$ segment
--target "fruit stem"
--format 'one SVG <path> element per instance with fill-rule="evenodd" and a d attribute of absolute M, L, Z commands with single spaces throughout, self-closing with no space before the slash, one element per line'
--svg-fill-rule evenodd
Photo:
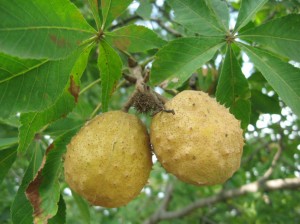
<path fill-rule="evenodd" d="M 133 58 L 129 58 L 128 62 L 130 71 L 131 69 L 132 76 L 125 75 L 124 78 L 130 78 L 129 82 L 135 83 L 135 90 L 124 105 L 122 109 L 126 113 L 133 105 L 138 112 L 143 113 L 152 112 L 153 115 L 163 110 L 167 112 L 173 113 L 173 111 L 169 111 L 165 110 L 164 105 L 167 101 L 164 97 L 157 93 L 149 87 L 146 83 L 148 82 L 150 74 L 149 70 L 144 68 L 136 62 Z"/>

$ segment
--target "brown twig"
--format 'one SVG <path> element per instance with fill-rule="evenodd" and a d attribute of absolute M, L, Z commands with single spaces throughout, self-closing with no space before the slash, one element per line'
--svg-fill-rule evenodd
<path fill-rule="evenodd" d="M 155 18 L 153 18 L 150 20 L 158 24 L 161 28 L 165 30 L 169 33 L 175 37 L 182 37 L 183 35 L 174 29 L 166 25 L 165 24 L 164 22 L 159 19 Z"/>
<path fill-rule="evenodd" d="M 109 31 L 111 31 L 118 28 L 123 26 L 127 24 L 136 20 L 143 19 L 141 16 L 137 15 L 134 15 L 118 22 L 116 25 L 111 25 L 113 26 L 109 27 Z"/>
<path fill-rule="evenodd" d="M 161 215 L 161 214 L 166 212 L 168 208 L 168 206 L 172 198 L 173 189 L 173 185 L 172 184 L 168 184 L 165 190 L 164 196 L 165 195 L 163 200 L 160 206 L 152 216 L 143 223 L 146 224 L 151 224 L 156 223 L 156 221 Z"/>
<path fill-rule="evenodd" d="M 175 211 L 169 211 L 161 212 L 159 216 L 156 215 L 154 220 L 154 215 L 148 218 L 144 223 L 149 223 L 154 224 L 160 221 L 164 220 L 168 220 L 182 217 L 187 215 L 197 209 L 231 199 L 245 195 L 249 193 L 253 193 L 257 192 L 261 190 L 268 191 L 272 191 L 286 189 L 296 189 L 300 188 L 300 178 L 285 178 L 287 179 L 282 179 L 268 180 L 262 184 L 257 181 L 244 185 L 239 188 L 228 190 L 221 191 L 220 193 L 203 199 L 199 199 L 187 206 L 182 208 Z"/>
<path fill-rule="evenodd" d="M 275 154 L 271 163 L 271 165 L 263 175 L 262 177 L 258 179 L 258 182 L 261 183 L 265 182 L 268 178 L 269 179 L 273 172 L 279 160 L 283 150 L 283 148 L 282 137 L 279 141 L 278 148 L 276 154 Z"/>

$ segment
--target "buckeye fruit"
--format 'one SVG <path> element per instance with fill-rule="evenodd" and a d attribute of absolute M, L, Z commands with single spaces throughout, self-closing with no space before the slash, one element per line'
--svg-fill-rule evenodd
<path fill-rule="evenodd" d="M 149 137 L 146 128 L 136 116 L 120 111 L 112 111 L 97 116 L 82 127 L 78 134 L 73 137 L 67 148 L 64 164 L 64 171 L 66 181 L 73 190 L 86 199 L 92 204 L 107 207 L 118 207 L 126 204 L 138 195 L 146 183 L 148 179 L 152 165 Z"/>
<path fill-rule="evenodd" d="M 165 110 L 174 110 L 175 114 L 163 112 L 165 111 L 160 112 L 153 117 L 150 130 L 150 139 L 155 153 L 158 159 L 167 172 L 171 173 L 184 182 L 200 186 L 212 185 L 224 183 L 239 168 L 244 144 L 243 132 L 240 126 L 240 122 L 223 106 L 204 92 L 187 90 L 180 93 L 165 104 Z"/>

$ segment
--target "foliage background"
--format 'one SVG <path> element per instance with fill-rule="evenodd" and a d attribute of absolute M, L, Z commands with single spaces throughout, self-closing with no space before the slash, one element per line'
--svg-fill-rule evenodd
<path fill-rule="evenodd" d="M 181 182 L 164 171 L 159 163 L 155 164 L 148 183 L 138 197 L 126 206 L 114 209 L 91 206 L 69 189 L 61 174 L 49 179 L 49 186 L 57 188 L 64 200 L 60 200 L 57 215 L 48 222 L 57 223 L 75 223 L 139 223 L 143 222 L 154 223 L 151 217 L 159 216 L 158 210 L 177 211 L 170 214 L 171 220 L 162 220 L 161 223 L 300 223 L 299 185 L 291 186 L 287 190 L 284 184 L 277 189 L 250 188 L 242 195 L 223 197 L 222 193 L 262 180 L 266 181 L 270 179 L 282 180 L 288 178 L 299 179 L 300 175 L 300 123 L 298 118 L 278 95 L 260 72 L 240 48 L 233 45 L 232 49 L 248 81 L 251 98 L 244 98 L 251 101 L 251 109 L 249 118 L 245 125 L 245 136 L 246 140 L 241 168 L 226 184 L 209 187 L 196 187 Z M 86 121 L 101 111 L 103 88 L 100 84 L 97 60 L 98 51 L 93 47 L 88 58 L 83 55 L 79 65 L 88 64 L 82 76 L 74 77 L 75 86 L 79 85 L 81 79 L 79 98 L 74 109 L 60 119 L 50 119 L 49 125 L 37 127 L 38 133 L 34 133 L 34 141 L 30 142 L 27 152 L 17 154 L 18 142 L 20 124 L 31 118 L 33 114 L 1 118 L 0 131 L 0 184 L 0 223 L 30 223 L 32 210 L 30 206 L 18 213 L 13 209 L 24 204 L 25 197 L 20 195 L 20 189 L 24 189 L 34 177 L 40 165 L 43 156 L 50 143 L 55 139 L 55 147 L 63 146 Z M 180 37 L 190 37 L 195 36 L 194 32 L 175 22 L 174 13 L 170 5 L 163 1 L 142 0 L 134 1 L 126 11 L 116 19 L 108 30 L 114 30 L 125 25 L 136 24 L 147 26 L 167 42 Z M 216 88 L 221 72 L 221 65 L 227 48 L 223 47 L 204 66 L 200 68 L 179 86 L 164 89 L 155 88 L 169 99 L 178 91 L 189 89 L 203 90 L 213 95 L 218 95 Z M 300 2 L 296 0 L 271 1 L 266 3 L 256 14 L 244 30 L 290 14 L 300 14 Z M 120 109 L 134 90 L 134 86 L 120 76 L 117 80 L 116 89 L 108 104 L 108 110 Z M 91 10 L 87 1 L 74 0 L 73 2 L 79 9 L 91 26 L 96 27 Z M 140 64 L 151 66 L 148 61 L 157 52 L 156 48 L 138 53 L 130 53 Z M 241 3 L 237 1 L 228 2 L 231 21 L 236 20 Z M 138 114 L 148 127 L 151 120 L 149 116 Z M 280 57 L 285 61 L 299 67 L 299 60 L 290 61 L 288 57 Z M 120 53 L 124 65 L 123 70 L 127 69 L 127 54 Z M 207 199 L 213 197 L 220 197 L 217 201 L 211 202 Z M 83 65 L 72 69 L 79 73 Z M 43 195 L 47 197 L 52 192 L 51 188 Z M 295 98 L 293 104 L 300 104 L 299 99 Z M 55 208 L 51 208 L 48 213 L 55 212 Z M 220 100 L 224 91 L 219 91 Z M 199 199 L 203 202 L 203 206 L 199 206 Z M 52 164 L 48 167 L 61 168 Z M 185 212 L 185 208 L 195 208 Z M 131 108 L 130 113 L 137 113 Z M 54 110 L 53 115 L 60 113 Z M 300 87 L 299 78 L 296 82 Z M 12 90 L 19 87 L 11 86 Z M 2 103 L 1 110 L 5 109 Z M 6 1 L 0 1 L 0 5 Z"/>

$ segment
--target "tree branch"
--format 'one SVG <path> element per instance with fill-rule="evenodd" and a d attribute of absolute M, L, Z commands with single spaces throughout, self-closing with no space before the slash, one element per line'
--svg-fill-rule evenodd
<path fill-rule="evenodd" d="M 171 200 L 172 196 L 173 189 L 173 185 L 172 184 L 168 184 L 165 190 L 165 195 L 164 199 L 161 204 L 159 208 L 156 211 L 149 219 L 144 222 L 144 224 L 149 224 L 156 223 L 156 221 L 161 215 L 161 214 L 166 212 L 169 204 Z"/>
<path fill-rule="evenodd" d="M 279 141 L 278 149 L 272 161 L 271 165 L 261 178 L 258 179 L 258 182 L 263 182 L 267 180 L 272 174 L 274 170 L 274 168 L 275 168 L 282 153 L 283 149 L 282 140 Z"/>
<path fill-rule="evenodd" d="M 159 19 L 153 19 L 155 18 L 151 19 L 151 21 L 155 22 L 162 28 L 171 34 L 175 37 L 182 37 L 183 35 L 174 29 L 165 25 L 164 22 L 163 22 Z"/>
<path fill-rule="evenodd" d="M 148 224 L 150 223 L 153 224 L 163 220 L 173 219 L 182 217 L 187 215 L 195 210 L 206 206 L 211 205 L 234 198 L 245 195 L 249 193 L 254 193 L 260 191 L 260 190 L 265 191 L 272 191 L 286 189 L 293 189 L 300 188 L 300 178 L 287 178 L 285 179 L 279 179 L 271 180 L 261 183 L 257 181 L 244 185 L 239 188 L 228 190 L 221 191 L 219 194 L 215 195 L 202 199 L 197 200 L 189 205 L 185 207 L 175 211 L 171 211 L 167 212 L 168 211 L 161 212 L 159 216 L 153 216 L 157 214 L 156 213 L 144 222 Z"/>
<path fill-rule="evenodd" d="M 109 31 L 111 31 L 117 28 L 124 26 L 129 23 L 136 20 L 143 19 L 141 16 L 137 15 L 134 15 L 118 22 L 116 25 L 111 25 L 113 26 L 109 27 Z"/>

